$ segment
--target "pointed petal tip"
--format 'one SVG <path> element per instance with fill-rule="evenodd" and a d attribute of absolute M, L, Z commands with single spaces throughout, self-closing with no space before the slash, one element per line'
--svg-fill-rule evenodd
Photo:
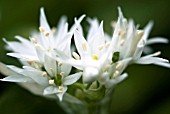
<path fill-rule="evenodd" d="M 44 7 L 40 7 L 40 12 L 44 12 Z"/>
<path fill-rule="evenodd" d="M 123 17 L 123 14 L 120 6 L 118 6 L 118 11 L 119 17 Z"/>

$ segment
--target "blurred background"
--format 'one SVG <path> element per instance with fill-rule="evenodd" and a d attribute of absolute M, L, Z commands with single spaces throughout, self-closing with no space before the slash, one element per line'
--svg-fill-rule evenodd
<path fill-rule="evenodd" d="M 136 24 L 140 24 L 141 28 L 145 26 L 150 20 L 154 20 L 154 26 L 149 37 L 160 36 L 170 39 L 170 21 L 169 23 L 170 17 L 170 1 L 168 0 L 100 0 L 26 0 L 0 0 L 0 61 L 1 61 L 7 64 L 15 64 L 16 66 L 20 66 L 19 62 L 15 59 L 7 56 L 4 47 L 5 43 L 1 39 L 5 37 L 8 40 L 15 40 L 14 37 L 16 35 L 20 35 L 29 38 L 30 34 L 32 30 L 37 30 L 39 26 L 39 11 L 40 7 L 44 7 L 48 21 L 51 27 L 56 26 L 59 19 L 62 15 L 67 15 L 70 26 L 74 22 L 73 20 L 75 16 L 78 17 L 83 14 L 85 14 L 90 17 L 98 17 L 100 21 L 104 19 L 104 30 L 111 34 L 111 29 L 110 22 L 117 19 L 117 7 L 121 6 L 125 17 L 134 19 Z M 158 66 L 150 65 L 147 66 L 143 65 L 131 65 L 126 70 L 129 74 L 128 79 L 116 87 L 115 93 L 113 96 L 112 113 L 115 114 L 170 114 L 170 69 L 164 68 Z M 63 110 L 53 101 L 40 97 L 34 95 L 30 93 L 16 84 L 4 82 L 0 82 L 0 114 L 48 114 L 65 114 Z M 170 44 L 157 44 L 152 46 L 155 51 L 163 51 L 161 56 L 169 60 L 170 60 Z M 0 74 L 0 78 L 3 78 L 4 76 Z"/>

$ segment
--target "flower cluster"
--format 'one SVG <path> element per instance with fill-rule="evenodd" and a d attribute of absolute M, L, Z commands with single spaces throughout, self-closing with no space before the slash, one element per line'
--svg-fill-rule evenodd
<path fill-rule="evenodd" d="M 7 41 L 4 39 L 7 45 L 7 48 L 13 52 L 7 54 L 7 55 L 18 58 L 21 62 L 23 64 L 23 68 L 19 68 L 15 66 L 11 65 L 2 66 L 5 65 L 1 63 L 1 68 L 6 66 L 6 70 L 0 72 L 10 72 L 6 78 L 0 80 L 3 81 L 15 82 L 19 83 L 26 88 L 36 94 L 43 95 L 57 95 L 60 101 L 63 99 L 63 96 L 67 91 L 70 86 L 74 85 L 74 89 L 81 89 L 89 98 L 88 90 L 94 90 L 95 92 L 99 90 L 99 92 L 104 91 L 104 95 L 118 83 L 125 79 L 129 75 L 126 73 L 124 73 L 125 68 L 130 64 L 136 63 L 139 64 L 153 64 L 162 66 L 170 68 L 169 61 L 165 59 L 157 57 L 161 53 L 159 52 L 154 53 L 144 56 L 142 56 L 143 53 L 147 54 L 150 53 L 151 49 L 148 45 L 155 43 L 166 43 L 169 41 L 164 38 L 152 38 L 148 40 L 148 37 L 153 24 L 153 22 L 149 22 L 143 30 L 138 28 L 140 26 L 135 26 L 133 20 L 127 20 L 123 15 L 120 8 L 118 8 L 119 14 L 118 20 L 112 24 L 113 26 L 113 34 L 114 35 L 110 36 L 103 31 L 103 20 L 100 24 L 97 19 L 93 19 L 87 18 L 90 25 L 86 37 L 86 39 L 81 25 L 80 23 L 86 15 L 82 15 L 79 19 L 75 18 L 75 24 L 68 31 L 68 24 L 66 21 L 66 17 L 61 18 L 58 25 L 56 29 L 54 28 L 51 29 L 46 19 L 43 8 L 41 8 L 39 32 L 34 33 L 30 38 L 30 41 L 20 36 L 16 36 L 17 41 Z M 77 50 L 71 49 L 71 40 L 74 36 L 75 49 Z M 72 94 L 73 96 L 77 97 L 76 94 Z M 75 70 L 71 70 L 73 66 Z"/>

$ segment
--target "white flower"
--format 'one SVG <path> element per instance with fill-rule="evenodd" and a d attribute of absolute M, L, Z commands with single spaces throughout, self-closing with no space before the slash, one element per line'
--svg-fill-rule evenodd
<path fill-rule="evenodd" d="M 23 66 L 23 69 L 21 69 L 17 67 L 10 65 L 8 65 L 9 70 L 5 72 L 11 71 L 15 72 L 14 73 L 3 79 L 1 79 L 1 81 L 16 82 L 28 83 L 32 83 L 33 84 L 32 87 L 33 89 L 38 87 L 33 83 L 35 83 L 39 85 L 38 88 L 40 85 L 40 88 L 39 88 L 42 93 L 41 94 L 47 95 L 52 94 L 56 94 L 59 98 L 60 102 L 61 101 L 63 96 L 67 89 L 67 86 L 72 84 L 76 82 L 80 77 L 82 73 L 80 72 L 67 76 L 65 76 L 61 73 L 54 77 L 50 77 L 47 73 L 29 66 Z M 28 89 L 30 89 L 29 87 Z"/>
<path fill-rule="evenodd" d="M 4 39 L 4 40 L 8 45 L 8 49 L 12 50 L 13 52 L 12 53 L 8 53 L 7 55 L 18 58 L 23 64 L 23 69 L 18 68 L 14 66 L 9 66 L 10 70 L 11 70 L 17 73 L 13 75 L 11 75 L 1 80 L 4 81 L 16 82 L 33 83 L 37 83 L 33 85 L 37 86 L 36 84 L 37 84 L 43 87 L 39 88 L 44 91 L 44 95 L 52 94 L 56 94 L 59 98 L 61 101 L 63 96 L 67 89 L 67 85 L 70 85 L 74 83 L 80 78 L 81 74 L 81 72 L 76 73 L 71 75 L 69 75 L 71 70 L 71 65 L 64 64 L 60 62 L 58 62 L 55 58 L 54 49 L 59 50 L 63 52 L 68 56 L 71 57 L 71 39 L 74 32 L 84 17 L 84 15 L 79 18 L 78 21 L 75 17 L 76 25 L 71 26 L 73 27 L 68 32 L 68 24 L 65 17 L 62 17 L 57 28 L 57 31 L 54 31 L 54 29 L 51 29 L 48 24 L 44 13 L 44 9 L 42 7 L 41 9 L 39 33 L 34 34 L 30 39 L 30 41 L 19 36 L 15 37 L 21 42 L 9 42 Z"/>
<path fill-rule="evenodd" d="M 151 21 L 143 30 L 138 29 L 138 27 L 134 26 L 134 24 L 133 20 L 129 20 L 129 22 L 124 18 L 120 8 L 118 8 L 119 12 L 119 14 L 118 21 L 116 22 L 112 38 L 110 40 L 108 35 L 107 34 L 103 32 L 103 23 L 102 21 L 99 26 L 97 19 L 89 20 L 90 26 L 87 36 L 87 40 L 84 37 L 83 33 L 80 26 L 79 29 L 75 31 L 74 35 L 74 39 L 76 47 L 78 53 L 74 52 L 72 54 L 74 58 L 71 59 L 65 55 L 61 52 L 58 51 L 57 54 L 59 54 L 63 60 L 60 60 L 77 68 L 83 71 L 83 82 L 86 83 L 90 83 L 95 81 L 99 81 L 101 83 L 99 84 L 104 84 L 106 88 L 110 88 L 115 86 L 114 85 L 120 82 L 127 77 L 127 73 L 122 74 L 124 70 L 128 65 L 133 63 L 144 64 L 154 64 L 159 65 L 170 68 L 170 63 L 169 65 L 168 60 L 162 58 L 156 57 L 154 56 L 157 56 L 161 53 L 159 52 L 141 57 L 143 51 L 145 46 L 146 45 L 154 43 L 167 43 L 167 40 L 163 38 L 158 38 L 147 40 L 150 31 L 153 24 Z"/>
<path fill-rule="evenodd" d="M 127 59 L 125 58 L 130 58 L 133 60 L 129 61 L 129 63 L 148 64 L 155 64 L 167 67 L 170 67 L 169 61 L 168 60 L 157 57 L 154 57 L 160 55 L 160 52 L 157 52 L 153 54 L 148 55 L 141 57 L 143 51 L 146 44 L 161 43 L 167 43 L 168 41 L 167 39 L 161 38 L 155 38 L 148 40 L 147 40 L 151 29 L 153 24 L 153 22 L 151 22 L 142 30 L 138 29 L 138 25 L 136 28 L 132 19 L 128 23 L 127 21 L 123 16 L 122 12 L 121 11 L 119 7 L 119 17 L 113 33 L 112 39 L 109 51 L 113 53 L 114 52 L 120 52 L 120 60 Z"/>

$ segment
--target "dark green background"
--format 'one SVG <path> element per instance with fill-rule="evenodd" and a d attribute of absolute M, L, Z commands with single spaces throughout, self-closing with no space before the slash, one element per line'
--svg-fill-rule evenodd
<path fill-rule="evenodd" d="M 0 0 L 0 61 L 1 61 L 7 64 L 11 64 L 20 65 L 17 60 L 6 56 L 6 52 L 4 49 L 4 43 L 2 40 L 3 36 L 9 40 L 14 40 L 14 35 L 20 35 L 24 36 L 28 38 L 32 30 L 37 29 L 39 24 L 39 10 L 42 5 L 45 9 L 46 15 L 51 26 L 55 26 L 58 21 L 60 16 L 64 15 L 68 16 L 69 22 L 71 25 L 73 22 L 73 18 L 80 15 L 85 14 L 90 17 L 97 17 L 101 20 L 104 20 L 104 29 L 110 33 L 111 33 L 110 21 L 114 19 L 115 21 L 117 18 L 117 6 L 121 6 L 124 14 L 127 18 L 133 18 L 137 24 L 139 23 L 143 28 L 149 20 L 154 20 L 154 26 L 150 36 L 152 37 L 157 36 L 161 36 L 165 37 L 170 38 L 170 0 L 103 0 Z M 112 110 L 113 114 L 170 114 L 170 70 L 166 68 L 162 68 L 157 66 L 151 65 L 146 66 L 142 65 L 132 65 L 126 70 L 129 74 L 128 79 L 119 85 L 117 87 L 113 96 L 113 103 Z M 52 101 L 33 95 L 24 89 L 13 83 L 0 82 L 0 114 L 65 114 L 54 101 Z M 170 60 L 170 45 L 168 44 L 163 45 L 160 44 L 152 46 L 155 51 L 163 51 L 161 56 Z M 3 78 L 2 74 L 0 78 Z"/>

